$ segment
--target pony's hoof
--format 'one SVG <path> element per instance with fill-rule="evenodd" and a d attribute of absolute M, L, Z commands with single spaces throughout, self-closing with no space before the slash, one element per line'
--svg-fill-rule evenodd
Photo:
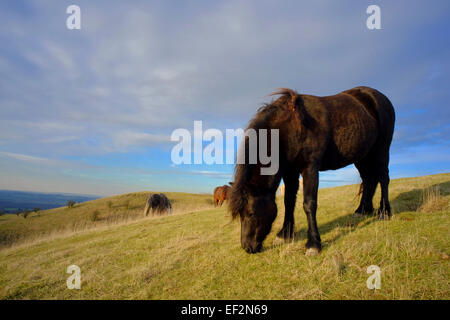
<path fill-rule="evenodd" d="M 319 254 L 319 249 L 315 248 L 308 248 L 306 251 L 305 255 L 308 256 L 315 256 Z"/>

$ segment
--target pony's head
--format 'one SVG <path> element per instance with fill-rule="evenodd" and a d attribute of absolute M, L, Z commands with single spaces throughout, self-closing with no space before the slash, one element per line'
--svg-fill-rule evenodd
<path fill-rule="evenodd" d="M 269 233 L 273 222 L 277 215 L 277 207 L 275 201 L 275 194 L 268 193 L 266 194 L 262 194 L 254 193 L 249 190 L 238 189 L 235 184 L 231 191 L 229 205 L 233 218 L 240 217 L 241 225 L 241 245 L 244 250 L 249 253 L 256 253 L 261 251 L 263 241 Z"/>
<path fill-rule="evenodd" d="M 249 253 L 255 253 L 261 251 L 263 241 L 269 233 L 277 214 L 277 208 L 275 200 L 276 192 L 281 179 L 282 166 L 275 174 L 267 175 L 262 175 L 260 170 L 262 166 L 259 160 L 256 164 L 245 163 L 236 165 L 235 171 L 234 182 L 231 189 L 229 200 L 229 208 L 233 218 L 239 217 L 241 222 L 241 244 L 243 249 Z M 273 95 L 282 95 L 278 99 L 260 108 L 249 124 L 248 129 L 270 129 L 286 130 L 290 126 L 298 126 L 298 122 L 302 120 L 303 114 L 301 107 L 302 103 L 301 97 L 294 91 L 289 89 L 282 88 L 273 93 Z M 241 152 L 245 152 L 245 160 L 249 159 L 249 137 L 246 136 L 242 146 Z M 280 152 L 279 156 L 282 164 L 286 156 L 282 154 L 283 142 L 279 141 Z M 258 136 L 257 141 L 259 151 L 260 141 Z M 265 145 L 270 144 L 267 140 Z"/>

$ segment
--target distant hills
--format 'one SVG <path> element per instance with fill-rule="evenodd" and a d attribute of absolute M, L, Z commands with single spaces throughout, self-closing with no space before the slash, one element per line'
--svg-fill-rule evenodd
<path fill-rule="evenodd" d="M 99 196 L 62 193 L 47 193 L 31 192 L 8 190 L 0 190 L 0 211 L 6 213 L 14 213 L 26 210 L 32 210 L 35 208 L 39 208 L 43 210 L 64 206 L 67 204 L 67 201 L 72 200 L 78 203 L 93 200 L 100 198 Z"/>

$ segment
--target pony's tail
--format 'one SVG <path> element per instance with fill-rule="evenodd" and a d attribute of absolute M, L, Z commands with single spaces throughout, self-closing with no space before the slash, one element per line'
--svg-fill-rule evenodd
<path fill-rule="evenodd" d="M 363 192 L 363 186 L 362 182 L 359 186 L 357 194 L 355 194 L 354 199 L 354 201 L 359 201 L 361 196 Z"/>
<path fill-rule="evenodd" d="M 357 193 L 356 197 L 360 197 L 362 195 L 363 189 L 363 183 L 361 183 L 359 187 L 358 193 Z"/>

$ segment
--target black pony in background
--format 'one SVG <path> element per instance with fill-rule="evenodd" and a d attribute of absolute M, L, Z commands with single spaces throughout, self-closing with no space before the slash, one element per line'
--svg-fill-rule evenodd
<path fill-rule="evenodd" d="M 158 214 L 159 215 L 163 215 L 161 214 L 167 213 L 171 214 L 172 212 L 172 208 L 171 204 L 169 200 L 164 194 L 160 193 L 161 194 L 152 194 L 147 198 L 146 205 L 144 211 L 144 215 L 147 216 L 151 210 L 152 215 Z"/>

